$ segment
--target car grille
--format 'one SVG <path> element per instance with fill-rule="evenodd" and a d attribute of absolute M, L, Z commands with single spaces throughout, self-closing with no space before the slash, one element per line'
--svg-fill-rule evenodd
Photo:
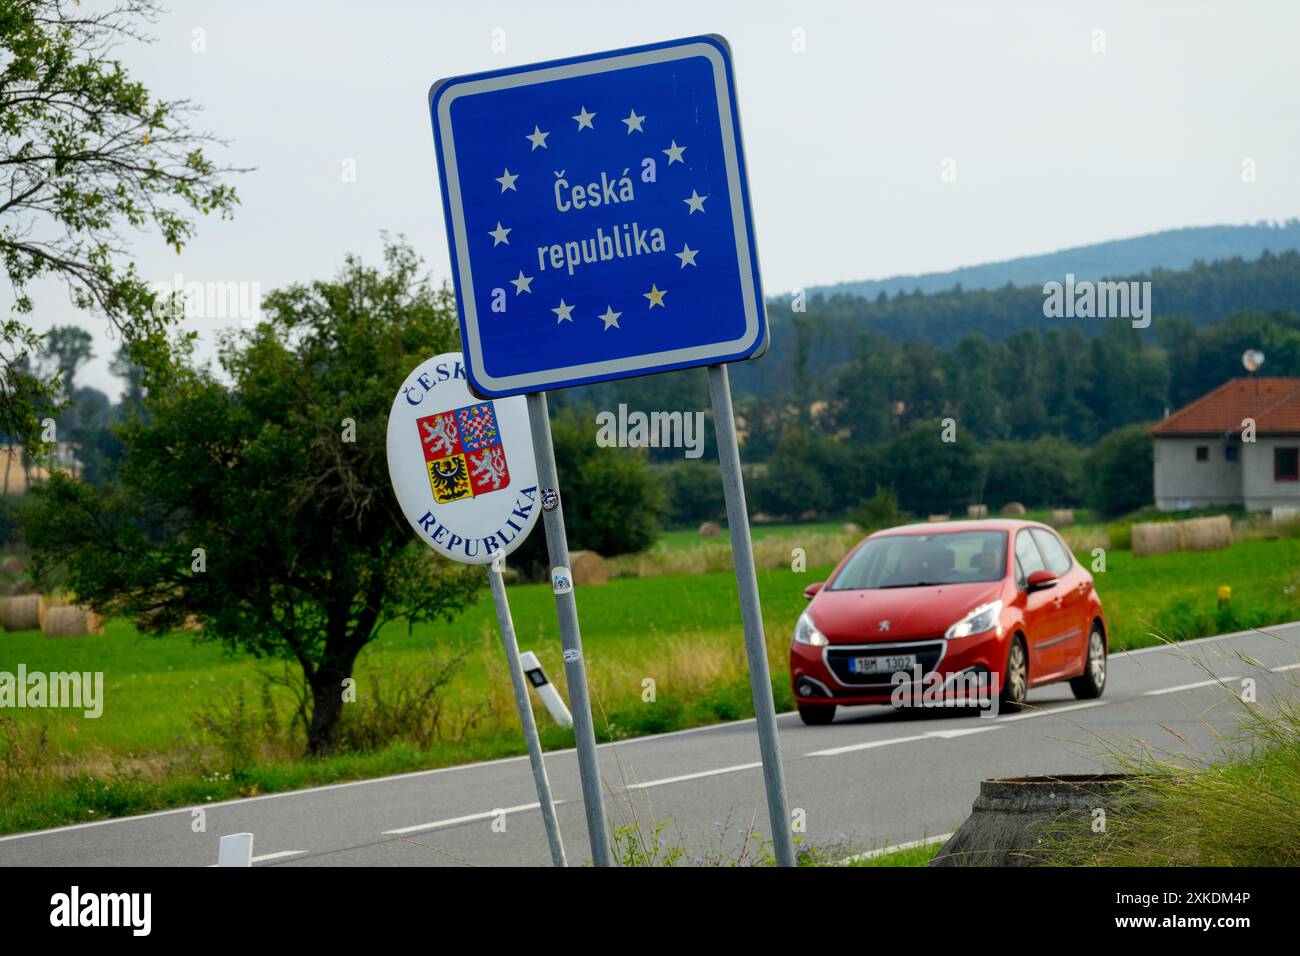
<path fill-rule="evenodd" d="M 935 669 L 943 654 L 945 642 L 941 639 L 911 643 L 875 646 L 835 647 L 828 648 L 826 658 L 829 666 L 840 683 L 850 686 L 892 686 L 892 674 L 861 674 L 849 672 L 850 660 L 862 657 L 879 657 L 903 654 L 914 654 L 923 676 Z"/>

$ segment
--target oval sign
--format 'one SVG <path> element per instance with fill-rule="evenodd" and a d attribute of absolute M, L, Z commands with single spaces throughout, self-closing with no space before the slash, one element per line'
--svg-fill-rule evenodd
<path fill-rule="evenodd" d="M 425 361 L 409 375 L 394 400 L 387 429 L 387 460 L 394 491 L 405 516 L 425 544 L 454 561 L 471 564 L 486 564 L 515 550 L 535 526 L 539 515 L 537 470 L 532 448 L 529 417 L 524 396 L 483 400 L 469 393 L 462 353 L 445 353 Z"/>

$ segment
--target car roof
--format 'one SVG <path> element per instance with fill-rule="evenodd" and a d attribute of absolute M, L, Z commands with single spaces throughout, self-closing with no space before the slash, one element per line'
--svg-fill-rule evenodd
<path fill-rule="evenodd" d="M 997 519 L 957 519 L 939 522 L 927 522 L 902 525 L 873 532 L 869 537 L 896 535 L 919 535 L 979 531 L 1013 531 L 1025 528 L 1038 528 L 1051 531 L 1050 527 L 1039 522 L 1023 519 L 999 518 Z"/>

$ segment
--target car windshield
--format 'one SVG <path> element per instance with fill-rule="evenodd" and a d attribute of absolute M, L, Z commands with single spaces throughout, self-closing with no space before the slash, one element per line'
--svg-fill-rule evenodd
<path fill-rule="evenodd" d="M 959 531 L 928 534 L 893 535 L 869 539 L 857 550 L 828 586 L 830 590 L 878 589 L 995 581 L 1005 574 L 1007 533 L 1000 531 Z"/>

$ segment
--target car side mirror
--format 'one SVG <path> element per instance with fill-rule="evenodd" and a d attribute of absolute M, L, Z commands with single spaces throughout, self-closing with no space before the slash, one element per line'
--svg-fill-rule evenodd
<path fill-rule="evenodd" d="M 1036 591 L 1053 588 L 1058 582 L 1058 578 L 1056 574 L 1048 570 L 1039 570 L 1031 573 L 1027 579 L 1027 591 L 1032 593 Z"/>
<path fill-rule="evenodd" d="M 826 582 L 817 582 L 807 586 L 804 590 L 803 593 L 806 599 L 811 600 L 824 586 Z"/>

